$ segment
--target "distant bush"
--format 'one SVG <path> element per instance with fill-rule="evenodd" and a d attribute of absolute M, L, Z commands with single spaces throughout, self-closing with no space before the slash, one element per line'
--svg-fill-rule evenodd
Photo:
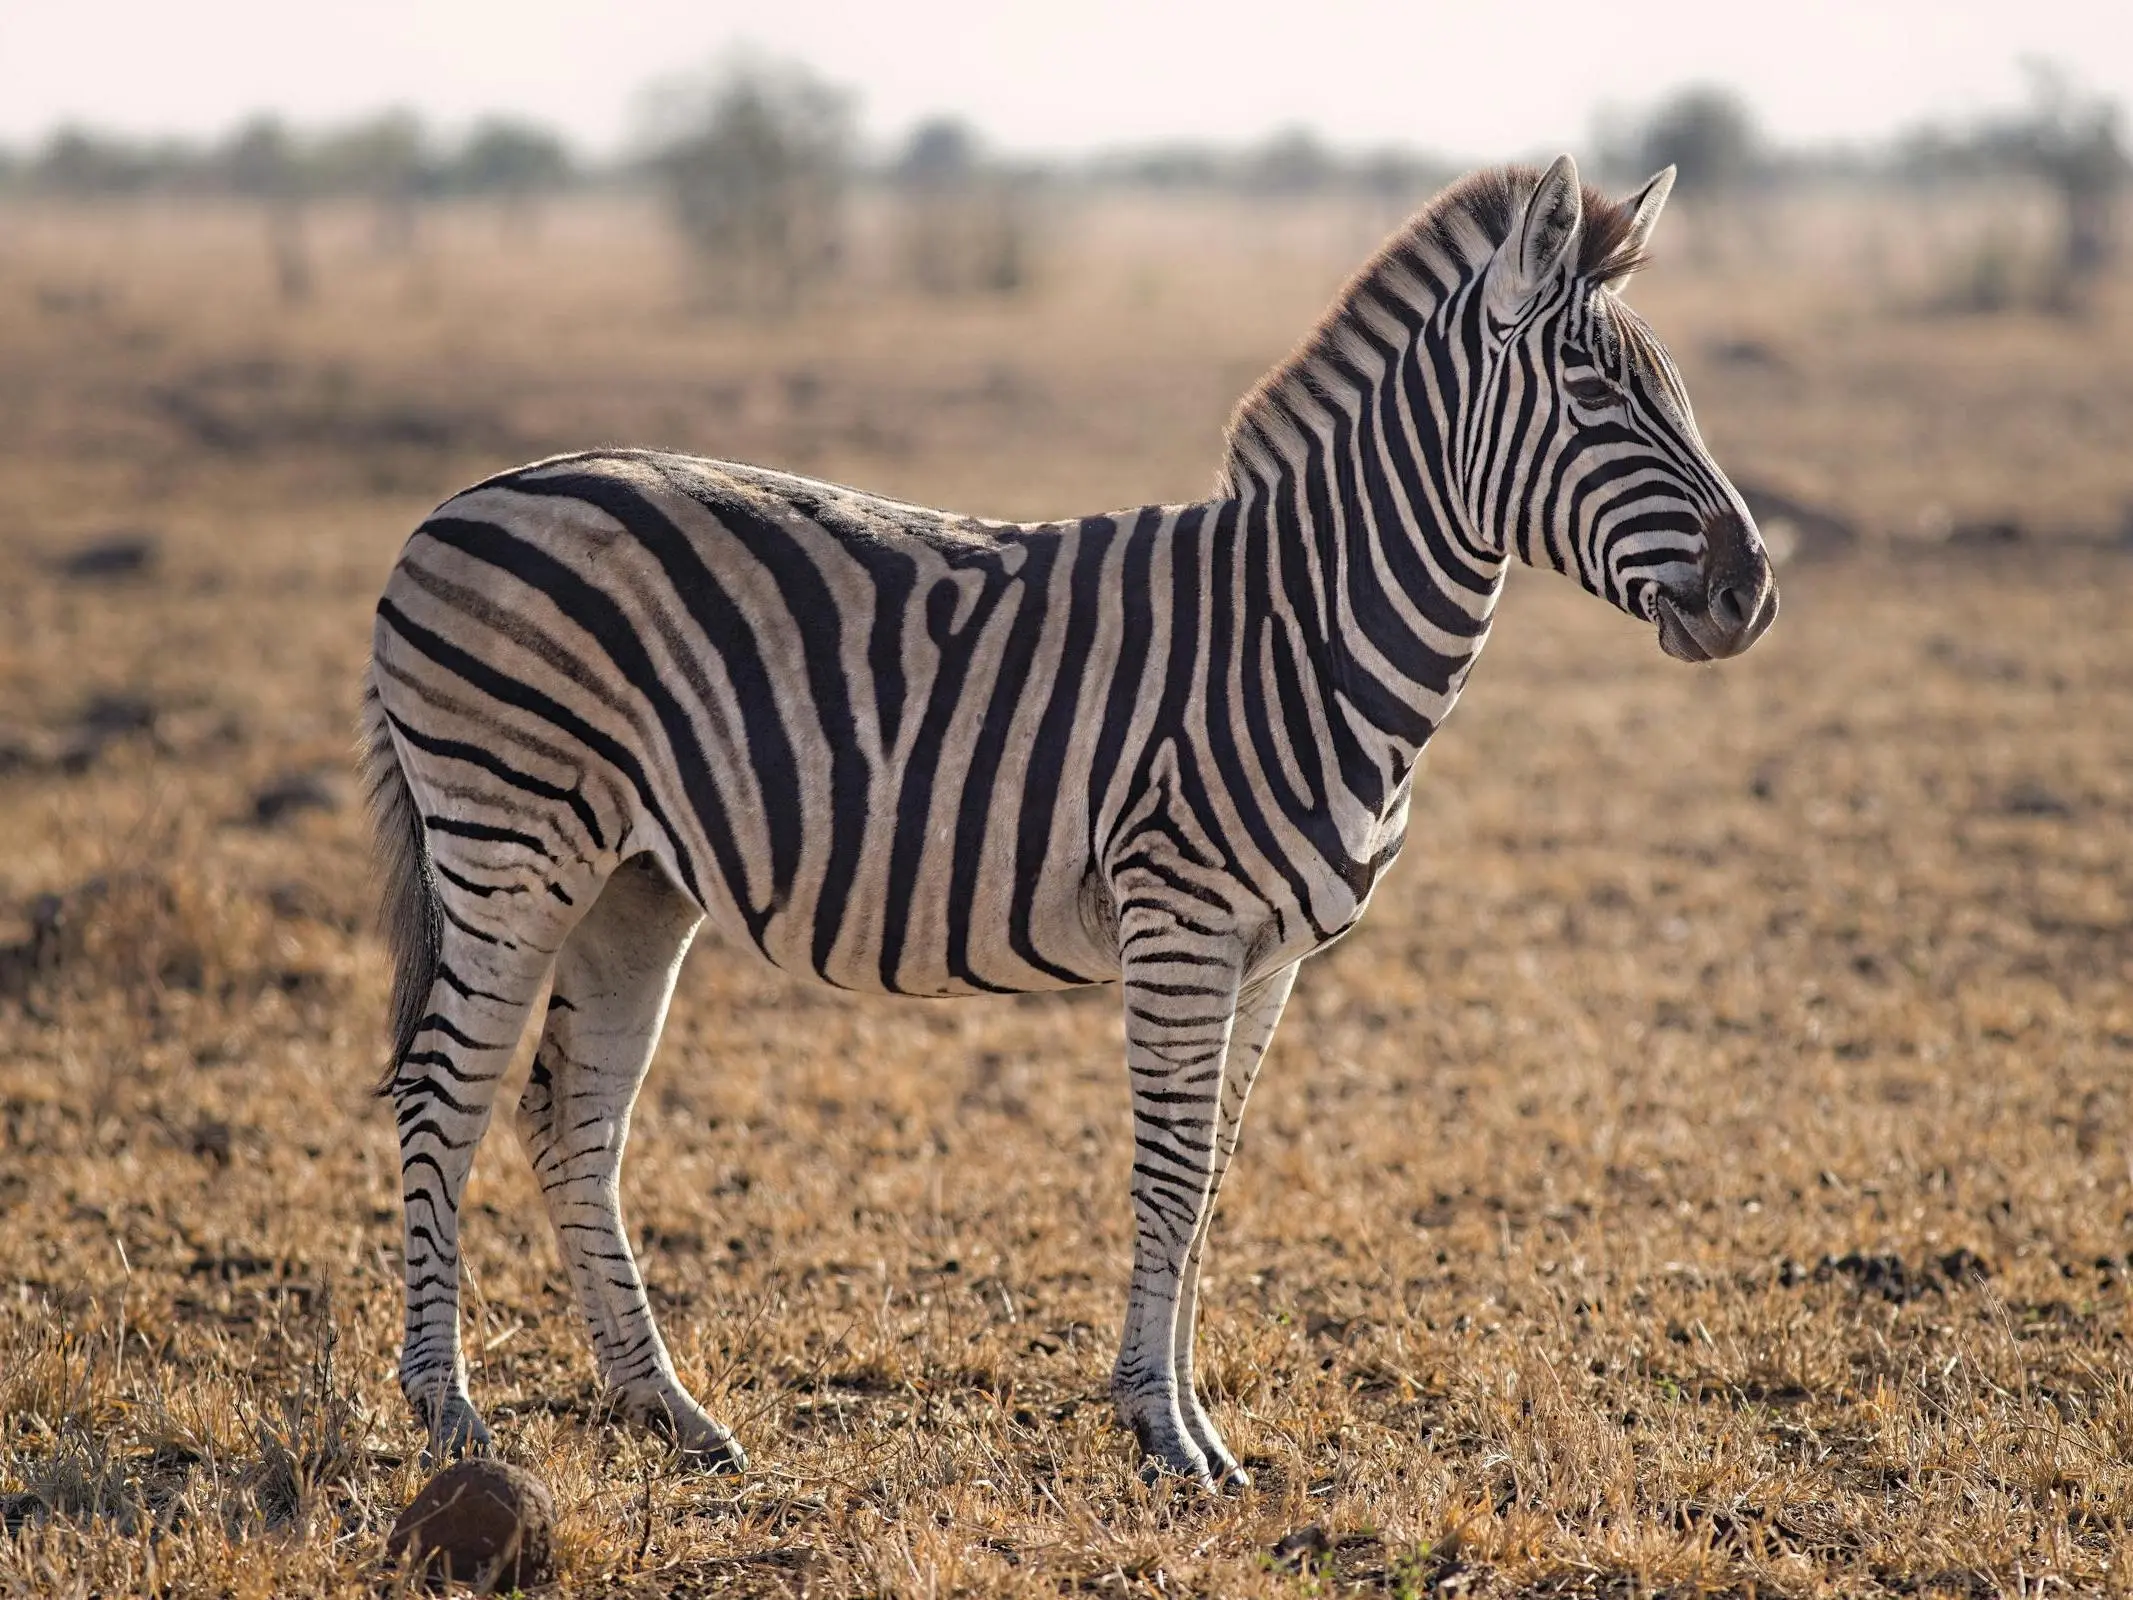
<path fill-rule="evenodd" d="M 1931 183 L 1951 177 L 2022 176 L 2044 183 L 2060 202 L 2060 226 L 2054 259 L 2043 274 L 2043 297 L 2054 309 L 2074 309 L 2124 254 L 2122 205 L 2133 171 L 2122 129 L 2120 107 L 2106 99 L 2078 92 L 2063 71 L 2032 63 L 2030 104 L 2020 113 L 1981 120 L 1958 130 L 1933 125 L 1913 131 L 1898 143 L 1897 169 L 1912 180 Z M 1998 309 L 2014 302 L 2011 295 L 1974 309 Z"/>
<path fill-rule="evenodd" d="M 917 126 L 886 173 L 901 205 L 903 265 L 919 288 L 936 295 L 1010 293 L 1025 286 L 1029 275 L 1030 229 L 1027 176 L 1004 171 L 988 160 L 974 131 L 956 118 L 934 118 Z"/>
<path fill-rule="evenodd" d="M 1109 152 L 1094 158 L 1088 174 L 1099 183 L 1124 184 L 1157 189 L 1214 189 L 1232 183 L 1235 163 L 1214 147 L 1195 144 L 1173 144 Z"/>
<path fill-rule="evenodd" d="M 279 296 L 286 304 L 307 300 L 313 291 L 314 277 L 304 207 L 315 181 L 304 151 L 284 124 L 269 115 L 246 124 L 210 157 L 211 168 L 230 192 L 260 201 L 266 209 L 268 249 Z"/>
<path fill-rule="evenodd" d="M 1738 189 L 1759 174 L 1765 163 L 1763 141 L 1744 102 L 1731 91 L 1711 86 L 1696 86 L 1682 90 L 1655 108 L 1642 122 L 1617 135 L 1604 163 L 1626 178 L 1642 177 L 1670 165 L 1677 167 L 1676 189 L 1683 194 L 1715 194 Z"/>
<path fill-rule="evenodd" d="M 984 164 L 979 137 L 967 122 L 949 115 L 927 119 L 916 126 L 889 170 L 893 178 L 906 185 L 919 186 L 960 183 L 971 179 Z"/>
<path fill-rule="evenodd" d="M 352 123 L 300 133 L 275 116 L 255 116 L 212 145 L 137 140 L 77 127 L 60 129 L 25 162 L 0 162 L 0 188 L 74 198 L 106 198 L 164 193 L 224 195 L 258 203 L 264 212 L 268 251 L 277 292 L 285 302 L 303 301 L 313 293 L 315 278 L 307 219 L 312 202 L 329 198 L 361 198 L 375 206 L 378 243 L 400 253 L 415 243 L 419 203 L 449 195 L 493 196 L 509 201 L 517 218 L 534 196 L 575 182 L 578 173 L 567 146 L 554 134 L 527 122 L 496 118 L 480 123 L 461 142 L 441 143 L 408 111 L 390 111 Z"/>
<path fill-rule="evenodd" d="M 87 196 L 127 195 L 182 185 L 193 172 L 197 158 L 189 148 L 175 141 L 144 142 L 71 125 L 57 130 L 26 164 L 25 179 L 40 191 Z"/>
<path fill-rule="evenodd" d="M 1085 171 L 1096 182 L 1161 189 L 1225 191 L 1273 197 L 1325 194 L 1366 195 L 1401 204 L 1416 204 L 1457 174 L 1459 168 L 1429 156 L 1394 148 L 1352 154 L 1326 144 L 1308 129 L 1290 128 L 1243 150 L 1191 144 L 1166 145 L 1113 152 L 1097 157 Z"/>
<path fill-rule="evenodd" d="M 479 123 L 463 141 L 440 143 L 418 119 L 406 111 L 389 111 L 351 123 L 301 133 L 273 116 L 255 117 L 208 146 L 173 140 L 145 141 L 82 127 L 62 127 L 25 160 L 0 155 L 0 176 L 38 192 L 85 197 L 167 192 L 216 193 L 276 201 L 343 196 L 399 201 L 446 194 L 519 196 L 563 187 L 578 177 L 569 149 L 556 135 L 531 123 L 499 118 Z"/>
<path fill-rule="evenodd" d="M 1298 195 L 1330 189 L 1343 174 L 1340 162 L 1317 135 L 1305 128 L 1295 127 L 1279 131 L 1262 144 L 1246 152 L 1241 165 L 1242 186 L 1252 192 L 1274 195 Z"/>
<path fill-rule="evenodd" d="M 277 118 L 265 115 L 242 126 L 226 142 L 208 155 L 202 168 L 230 192 L 252 198 L 291 201 L 305 196 L 315 184 L 306 153 L 288 127 Z"/>
<path fill-rule="evenodd" d="M 800 68 L 745 61 L 729 65 L 706 84 L 669 85 L 658 120 L 666 125 L 649 165 L 666 192 L 673 219 L 694 253 L 715 299 L 760 308 L 786 308 L 841 265 L 845 198 L 852 169 L 850 99 Z"/>
<path fill-rule="evenodd" d="M 443 163 L 434 154 L 419 119 L 404 110 L 395 110 L 328 130 L 313 143 L 308 159 L 321 190 L 381 197 L 415 194 L 441 186 Z"/>
<path fill-rule="evenodd" d="M 1349 164 L 1350 181 L 1363 192 L 1395 205 L 1416 206 L 1458 175 L 1456 169 L 1434 158 L 1395 148 L 1389 148 L 1363 154 Z"/>
<path fill-rule="evenodd" d="M 569 149 L 557 135 L 535 124 L 507 118 L 492 118 L 477 125 L 442 174 L 443 187 L 452 192 L 520 198 L 566 188 L 576 175 Z"/>

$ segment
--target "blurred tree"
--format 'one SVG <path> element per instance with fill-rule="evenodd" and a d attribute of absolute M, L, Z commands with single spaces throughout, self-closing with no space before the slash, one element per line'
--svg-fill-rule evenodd
<path fill-rule="evenodd" d="M 1354 178 L 1363 192 L 1404 211 L 1413 209 L 1457 175 L 1456 169 L 1408 150 L 1388 148 L 1365 154 L 1354 165 Z"/>
<path fill-rule="evenodd" d="M 1223 152 L 1213 147 L 1181 144 L 1118 151 L 1096 157 L 1089 170 L 1096 179 L 1162 189 L 1210 189 L 1222 186 L 1228 178 L 1229 165 Z"/>
<path fill-rule="evenodd" d="M 568 186 L 577 177 L 570 152 L 559 136 L 532 123 L 493 117 L 477 125 L 445 169 L 444 186 L 458 193 L 492 197 L 501 201 L 504 232 L 523 241 L 537 232 L 540 199 Z"/>
<path fill-rule="evenodd" d="M 515 199 L 563 188 L 574 178 L 574 167 L 568 148 L 556 134 L 531 123 L 500 117 L 478 123 L 442 175 L 446 186 L 458 192 L 498 195 Z"/>
<path fill-rule="evenodd" d="M 417 204 L 422 195 L 438 186 L 441 175 L 429 152 L 423 128 L 412 112 L 395 110 L 331 131 L 318 141 L 312 160 L 321 188 L 368 197 L 376 207 L 377 239 L 382 249 L 402 255 L 413 249 L 417 228 Z"/>
<path fill-rule="evenodd" d="M 304 156 L 287 127 L 277 118 L 266 114 L 239 126 L 211 160 L 232 193 L 255 197 L 274 197 L 304 192 L 309 186 Z"/>
<path fill-rule="evenodd" d="M 919 124 L 888 171 L 901 200 L 906 239 L 903 255 L 917 286 L 933 294 L 1010 293 L 1027 281 L 1028 219 L 1022 183 L 985 160 L 979 138 L 968 125 L 954 118 L 936 117 Z"/>
<path fill-rule="evenodd" d="M 1716 194 L 1739 188 L 1757 173 L 1762 163 L 1762 142 L 1745 103 L 1730 91 L 1709 85 L 1686 88 L 1656 108 L 1608 160 L 1608 165 L 1642 177 L 1671 164 L 1677 168 L 1677 189 L 1684 194 Z"/>
<path fill-rule="evenodd" d="M 2029 115 L 2010 130 L 2019 157 L 2058 192 L 2062 216 L 2059 260 L 2047 295 L 2060 311 L 2075 309 L 2116 260 L 2121 246 L 2119 208 L 2132 167 L 2121 133 L 2119 107 L 2107 100 L 2077 91 L 2065 71 L 2040 61 L 2026 64 L 2031 80 L 2032 107 Z"/>
<path fill-rule="evenodd" d="M 801 294 L 833 273 L 841 261 L 844 198 L 852 161 L 849 98 L 799 68 L 745 60 L 728 65 L 706 86 L 669 86 L 662 119 L 670 128 L 651 162 L 666 190 L 674 219 L 702 266 L 713 294 L 730 302 L 777 309 L 789 308 Z"/>
<path fill-rule="evenodd" d="M 1320 191 L 1340 176 L 1340 164 L 1314 132 L 1298 127 L 1282 130 L 1245 156 L 1240 176 L 1245 189 L 1262 194 L 1290 196 Z"/>
<path fill-rule="evenodd" d="M 69 125 L 55 132 L 30 164 L 28 175 L 32 185 L 48 192 L 78 197 L 135 194 L 163 186 L 183 175 L 191 164 L 191 152 L 174 142 L 150 145 Z"/>
<path fill-rule="evenodd" d="M 2025 63 L 2030 82 L 2029 106 L 2020 113 L 1984 119 L 1966 128 L 1922 127 L 1901 137 L 1894 153 L 1894 170 L 1914 182 L 2019 174 L 2048 186 L 2059 203 L 2060 222 L 2052 259 L 2041 271 L 2028 274 L 2047 306 L 2066 312 L 2084 306 L 2096 284 L 2120 259 L 2124 248 L 2122 207 L 2133 169 L 2122 132 L 2119 106 L 2105 98 L 2078 91 L 2068 73 L 2050 63 Z M 1966 309 L 1998 310 L 2019 302 L 2012 229 L 2002 228 L 1979 249 L 1993 293 L 1979 295 L 1963 283 L 1952 300 Z"/>
<path fill-rule="evenodd" d="M 980 144 L 972 127 L 956 117 L 933 117 L 916 126 L 891 170 L 898 180 L 912 186 L 966 181 L 980 166 Z"/>
<path fill-rule="evenodd" d="M 266 217 L 268 250 L 278 292 L 285 304 L 309 299 L 314 283 L 306 224 L 306 207 L 313 179 L 303 153 L 283 123 L 273 116 L 262 116 L 240 127 L 211 163 L 233 193 L 260 201 Z"/>

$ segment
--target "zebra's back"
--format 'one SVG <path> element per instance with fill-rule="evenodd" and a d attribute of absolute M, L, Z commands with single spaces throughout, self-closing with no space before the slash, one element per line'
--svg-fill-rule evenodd
<path fill-rule="evenodd" d="M 1127 618 L 1128 566 L 1166 512 L 1024 527 L 978 522 L 761 469 L 648 452 L 607 452 L 549 460 L 494 478 L 444 504 L 409 540 L 378 609 L 372 679 L 425 823 L 447 916 L 497 938 L 521 937 L 526 906 L 548 900 L 564 920 L 623 858 L 650 853 L 725 931 L 748 939 L 775 963 L 852 988 L 935 995 L 1049 988 L 1115 979 L 1118 962 L 1091 870 L 1098 811 L 1154 709 L 1136 692 L 1149 620 Z"/>

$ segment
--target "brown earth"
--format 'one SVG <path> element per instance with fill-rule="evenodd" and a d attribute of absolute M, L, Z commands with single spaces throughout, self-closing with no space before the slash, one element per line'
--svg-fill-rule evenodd
<path fill-rule="evenodd" d="M 1639 629 L 1556 580 L 1520 575 L 1470 697 L 1430 753 L 1409 849 L 1359 933 L 1304 973 L 1218 1223 L 1202 1348 L 1215 1408 L 1260 1483 L 1223 1502 L 1143 1486 L 1103 1396 L 1127 1257 L 1125 1108 L 1113 993 L 990 1002 L 881 1002 L 795 985 L 726 947 L 698 950 L 637 1121 L 627 1205 L 677 1360 L 755 1458 L 745 1481 L 701 1480 L 605 1421 L 536 1194 L 506 1126 L 486 1145 L 469 1197 L 469 1343 L 476 1391 L 508 1454 L 554 1486 L 564 1586 L 610 1594 L 1963 1593 L 2121 1590 L 2133 1481 L 2133 1194 L 2126 1081 L 2133 1064 L 2133 552 L 2116 543 L 2133 487 L 2133 307 L 2120 287 L 2084 320 L 1923 313 L 1964 225 L 1850 201 L 1747 220 L 1685 217 L 1635 297 L 1679 356 L 1722 461 L 1862 535 L 1786 570 L 1779 627 L 1742 662 L 1685 670 Z M 622 200 L 558 207 L 532 235 L 478 211 L 435 218 L 414 255 L 381 254 L 360 215 L 319 218 L 317 298 L 278 307 L 258 217 L 210 208 L 0 212 L 0 1519 L 0 1594 L 379 1593 L 386 1531 L 421 1479 L 392 1368 L 400 1319 L 396 1161 L 379 1102 L 384 962 L 368 929 L 364 829 L 346 772 L 369 609 L 400 540 L 428 506 L 481 473 L 550 450 L 614 439 L 751 458 L 1003 516 L 1087 510 L 1203 491 L 1228 403 L 1307 323 L 1382 220 L 1343 210 L 1102 200 L 1051 214 L 1035 287 L 1007 301 L 928 301 L 877 285 L 778 323 L 704 316 L 661 229 Z"/>

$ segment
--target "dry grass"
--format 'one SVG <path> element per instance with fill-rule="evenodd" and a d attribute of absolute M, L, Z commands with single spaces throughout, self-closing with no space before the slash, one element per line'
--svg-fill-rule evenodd
<path fill-rule="evenodd" d="M 730 949 L 695 954 L 637 1129 L 628 1206 L 679 1364 L 755 1456 L 745 1482 L 698 1480 L 604 1422 L 539 1204 L 506 1127 L 486 1147 L 471 1190 L 469 1336 L 477 1393 L 509 1452 L 555 1485 L 568 1588 L 619 1594 L 1989 1593 L 2128 1589 L 2120 1548 L 2133 1500 L 2133 1196 L 2125 1083 L 2132 1060 L 2133 554 L 2064 541 L 1968 552 L 1889 542 L 1787 576 L 1783 622 L 1746 661 L 1685 671 L 1626 622 L 1555 582 L 1520 580 L 1472 695 L 1432 753 L 1412 845 L 1360 933 L 1307 971 L 1260 1094 L 1209 1272 L 1204 1372 L 1260 1487 L 1221 1503 L 1144 1488 L 1103 1396 L 1124 1278 L 1126 1129 L 1113 996 L 932 1004 L 862 1000 L 791 984 Z M 1228 401 L 1306 323 L 1369 231 L 1356 216 L 1094 208 L 1053 219 L 1049 273 L 1029 297 L 991 305 L 860 299 L 772 328 L 695 319 L 661 237 L 625 208 L 581 207 L 506 252 L 491 218 L 455 217 L 413 261 L 370 256 L 355 217 L 329 236 L 319 303 L 271 311 L 259 222 L 242 214 L 9 215 L 0 239 L 0 1572 L 4 1594 L 357 1594 L 384 1590 L 383 1533 L 420 1478 L 391 1370 L 398 1330 L 397 1187 L 388 1116 L 367 1094 L 382 1049 L 383 961 L 366 930 L 362 829 L 341 774 L 369 606 L 401 536 L 432 500 L 505 460 L 611 437 L 762 458 L 981 511 L 1056 512 L 1200 491 Z M 1687 367 L 1709 432 L 1730 464 L 1900 533 L 1924 507 L 2100 534 L 2131 493 L 2128 307 L 2083 326 L 1888 316 L 1888 283 L 1849 292 L 1843 243 L 1753 268 L 1716 226 L 1636 292 Z M 148 571 L 69 579 L 54 560 L 123 527 L 157 535 Z"/>

